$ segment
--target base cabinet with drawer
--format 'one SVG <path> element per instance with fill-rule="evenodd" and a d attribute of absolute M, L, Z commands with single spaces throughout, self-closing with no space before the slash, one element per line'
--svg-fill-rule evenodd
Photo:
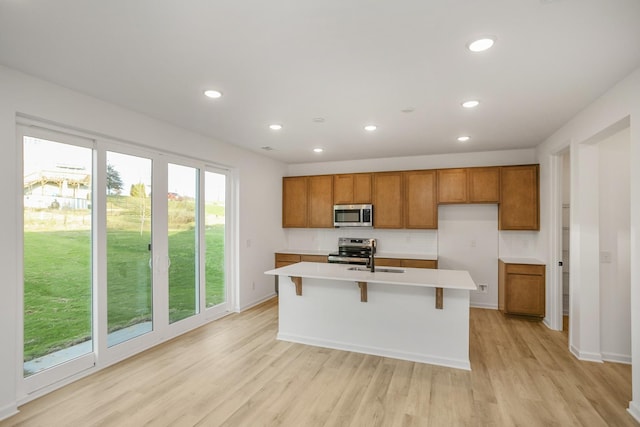
<path fill-rule="evenodd" d="M 389 258 L 381 258 L 375 257 L 375 266 L 396 267 L 414 268 L 418 268 L 437 269 L 437 260 L 411 259 Z"/>
<path fill-rule="evenodd" d="M 498 290 L 498 302 L 499 310 L 506 314 L 513 315 L 524 316 L 542 319 L 545 315 L 545 264 L 534 264 L 511 262 L 505 262 L 499 259 Z"/>

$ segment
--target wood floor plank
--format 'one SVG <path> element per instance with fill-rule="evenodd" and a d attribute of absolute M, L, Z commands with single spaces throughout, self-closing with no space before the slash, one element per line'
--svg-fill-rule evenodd
<path fill-rule="evenodd" d="M 506 317 L 494 310 L 470 309 L 470 356 L 472 372 L 386 358 L 277 341 L 277 298 L 242 313 L 231 315 L 147 351 L 22 406 L 19 414 L 0 423 L 0 427 L 27 426 L 296 426 L 421 426 L 637 426 L 626 410 L 631 394 L 631 367 L 623 364 L 581 362 L 569 353 L 566 332 L 549 331 L 542 323 Z"/>

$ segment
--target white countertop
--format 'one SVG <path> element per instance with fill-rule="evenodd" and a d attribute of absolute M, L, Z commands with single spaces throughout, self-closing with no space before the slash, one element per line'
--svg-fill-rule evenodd
<path fill-rule="evenodd" d="M 533 258 L 513 257 L 502 257 L 498 258 L 505 263 L 510 264 L 516 264 L 537 265 L 544 265 L 546 264 L 542 261 L 538 259 Z"/>
<path fill-rule="evenodd" d="M 409 286 L 467 290 L 477 290 L 477 286 L 473 281 L 468 271 L 456 270 L 409 268 L 401 268 L 379 267 L 404 271 L 403 273 L 356 271 L 348 269 L 357 266 L 344 264 L 302 262 L 264 272 L 270 275 L 282 275 L 286 276 L 356 282 L 380 283 Z"/>

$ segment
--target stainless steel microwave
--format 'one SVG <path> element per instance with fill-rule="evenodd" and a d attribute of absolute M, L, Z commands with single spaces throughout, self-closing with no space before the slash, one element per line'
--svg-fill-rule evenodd
<path fill-rule="evenodd" d="M 354 204 L 352 205 L 334 205 L 334 227 L 373 227 L 373 206 L 370 204 Z"/>

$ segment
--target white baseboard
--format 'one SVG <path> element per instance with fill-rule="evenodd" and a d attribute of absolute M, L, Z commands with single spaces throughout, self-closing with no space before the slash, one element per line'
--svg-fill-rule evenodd
<path fill-rule="evenodd" d="M 576 348 L 572 344 L 570 347 L 570 352 L 577 358 L 582 361 L 586 361 L 599 363 L 603 363 L 602 354 L 598 353 L 582 352 Z"/>
<path fill-rule="evenodd" d="M 11 417 L 15 415 L 19 412 L 17 408 L 17 403 L 12 403 L 14 404 L 7 405 L 4 407 L 0 408 L 0 421 L 4 420 Z"/>
<path fill-rule="evenodd" d="M 604 353 L 603 351 L 602 355 L 602 359 L 607 362 L 610 362 L 626 364 L 630 365 L 632 364 L 632 360 L 631 355 L 625 355 L 613 353 Z"/>
<path fill-rule="evenodd" d="M 244 305 L 239 307 L 239 312 L 241 312 L 249 309 L 260 304 L 273 298 L 277 296 L 274 292 L 264 297 L 260 298 L 259 298 Z"/>
<path fill-rule="evenodd" d="M 640 402 L 631 401 L 627 410 L 630 414 L 636 421 L 640 422 Z"/>
<path fill-rule="evenodd" d="M 481 303 L 470 302 L 470 307 L 475 308 L 498 310 L 498 306 L 497 304 Z"/>
<path fill-rule="evenodd" d="M 460 360 L 449 359 L 423 354 L 412 353 L 376 347 L 360 346 L 346 343 L 327 340 L 317 339 L 289 334 L 278 333 L 277 338 L 279 340 L 314 346 L 354 352 L 409 361 L 435 365 L 466 370 L 471 370 L 470 361 Z"/>

